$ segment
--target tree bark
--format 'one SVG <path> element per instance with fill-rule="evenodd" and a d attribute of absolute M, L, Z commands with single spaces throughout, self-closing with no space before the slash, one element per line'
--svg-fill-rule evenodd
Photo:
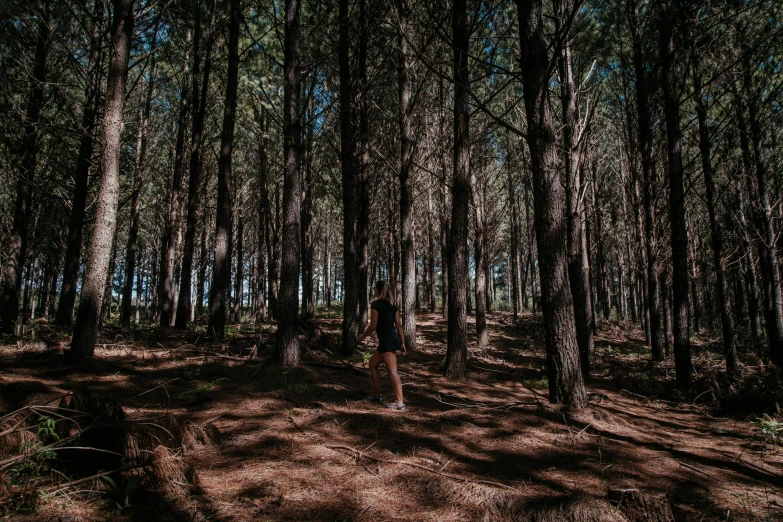
<path fill-rule="evenodd" d="M 349 50 L 351 42 L 350 33 L 349 0 L 339 0 L 339 31 L 338 54 L 340 81 L 340 121 L 343 217 L 343 265 L 344 269 L 343 286 L 343 314 L 341 354 L 346 355 L 352 354 L 357 344 L 361 322 L 359 301 L 361 298 L 358 286 L 359 252 L 359 237 L 358 224 L 360 183 L 359 160 L 357 153 L 357 140 L 359 130 L 355 122 L 355 113 L 353 105 L 353 83 Z"/>
<path fill-rule="evenodd" d="M 518 8 L 520 43 L 520 60 L 527 124 L 527 140 L 530 151 L 533 180 L 535 223 L 538 248 L 550 399 L 554 403 L 562 403 L 578 408 L 586 407 L 587 401 L 579 359 L 579 350 L 576 338 L 574 313 L 567 268 L 567 253 L 566 218 L 563 204 L 565 197 L 562 177 L 557 166 L 557 143 L 549 102 L 549 85 L 551 77 L 543 17 L 542 0 L 515 0 Z"/>
<path fill-rule="evenodd" d="M 474 211 L 475 212 L 474 241 L 475 298 L 476 302 L 475 316 L 477 344 L 480 348 L 487 346 L 489 342 L 487 330 L 486 316 L 487 308 L 487 280 L 485 267 L 487 263 L 483 191 L 479 186 L 475 174 L 475 170 L 471 169 L 471 187 Z"/>
<path fill-rule="evenodd" d="M 448 244 L 448 317 L 447 348 L 445 374 L 448 379 L 461 381 L 466 379 L 467 353 L 467 302 L 468 254 L 467 249 L 469 200 L 471 192 L 469 108 L 468 101 L 468 92 L 470 81 L 468 64 L 469 36 L 467 25 L 467 0 L 454 0 L 452 10 L 454 97 L 454 139 L 452 193 L 452 208 Z"/>
<path fill-rule="evenodd" d="M 566 35 L 559 58 L 562 118 L 563 162 L 565 169 L 568 256 L 568 273 L 573 302 L 577 342 L 579 350 L 582 374 L 585 379 L 590 376 L 590 357 L 594 351 L 594 344 L 592 328 L 592 310 L 590 296 L 590 285 L 584 229 L 584 206 L 582 202 L 582 163 L 580 146 L 578 142 L 577 127 L 578 94 L 574 77 L 570 35 Z M 564 8 L 559 14 L 560 18 L 564 18 L 566 14 Z M 602 252 L 602 239 L 599 234 L 599 247 Z M 601 220 L 597 218 L 596 227 Z"/>
<path fill-rule="evenodd" d="M 232 176 L 231 172 L 238 89 L 240 11 L 239 0 L 230 0 L 229 40 L 228 45 L 228 69 L 220 152 L 218 161 L 217 200 L 214 257 L 214 262 L 209 297 L 210 314 L 207 331 L 217 337 L 223 337 L 228 314 L 233 243 L 232 238 L 232 215 L 231 188 Z"/>
<path fill-rule="evenodd" d="M 416 321 L 415 317 L 416 301 L 416 258 L 414 236 L 413 163 L 414 151 L 413 116 L 411 100 L 412 88 L 410 77 L 410 53 L 408 49 L 408 20 L 410 7 L 407 0 L 396 0 L 396 8 L 399 26 L 398 31 L 398 80 L 400 107 L 400 168 L 399 172 L 400 186 L 401 260 L 401 314 L 404 336 L 404 345 L 410 350 L 416 350 Z"/>
<path fill-rule="evenodd" d="M 302 287 L 302 318 L 313 318 L 315 310 L 314 305 L 313 266 L 314 246 L 312 226 L 312 217 L 314 205 L 314 195 L 312 161 L 312 150 L 314 118 L 311 105 L 307 110 L 304 134 L 305 142 L 304 151 L 305 161 L 301 178 L 303 185 L 301 189 L 303 196 L 301 214 L 301 230 L 300 234 L 301 240 Z"/>
<path fill-rule="evenodd" d="M 101 183 L 97 198 L 97 205 L 90 249 L 86 264 L 86 270 L 78 312 L 69 354 L 73 357 L 93 357 L 97 337 L 105 282 L 107 277 L 115 231 L 119 189 L 120 140 L 123 126 L 123 114 L 129 58 L 134 22 L 133 0 L 113 0 L 114 11 L 112 19 L 111 40 L 111 55 L 102 126 L 103 130 L 101 161 Z"/>
<path fill-rule="evenodd" d="M 62 327 L 70 326 L 73 317 L 81 254 L 83 226 L 87 195 L 89 172 L 91 168 L 97 122 L 101 68 L 101 52 L 104 32 L 102 28 L 104 5 L 102 0 L 96 0 L 93 13 L 89 55 L 87 69 L 83 111 L 80 131 L 81 135 L 78 157 L 74 174 L 74 187 L 63 273 L 63 277 L 55 324 Z"/>
<path fill-rule="evenodd" d="M 368 249 L 370 238 L 371 187 L 369 167 L 370 158 L 369 101 L 367 70 L 367 48 L 369 44 L 370 36 L 367 12 L 367 0 L 360 0 L 358 63 L 358 78 L 359 86 L 358 101 L 359 119 L 358 140 L 359 148 L 358 152 L 359 172 L 359 213 L 357 223 L 357 246 L 358 250 L 357 291 L 360 321 L 363 325 L 368 321 L 369 297 Z"/>
<path fill-rule="evenodd" d="M 41 110 L 44 104 L 44 92 L 47 68 L 47 58 L 51 42 L 51 29 L 49 23 L 51 0 L 42 0 L 37 29 L 38 34 L 35 53 L 35 63 L 33 73 L 33 85 L 28 98 L 22 137 L 18 147 L 18 174 L 12 227 L 6 242 L 2 282 L 2 294 L 0 294 L 0 332 L 12 334 L 18 318 L 23 266 L 26 262 L 28 235 L 33 184 L 36 172 L 39 143 L 39 122 Z"/>
<path fill-rule="evenodd" d="M 629 21 L 631 26 L 633 39 L 633 59 L 636 78 L 636 102 L 638 122 L 639 145 L 641 150 L 643 198 L 646 243 L 646 266 L 645 289 L 649 334 L 652 351 L 652 360 L 657 361 L 663 360 L 663 351 L 661 346 L 659 293 L 657 289 L 658 272 L 653 193 L 655 178 L 655 164 L 653 156 L 653 138 L 650 111 L 648 76 L 638 25 L 638 9 L 632 1 L 628 0 Z"/>
<path fill-rule="evenodd" d="M 244 293 L 244 222 L 241 197 L 239 195 L 236 206 L 237 222 L 236 243 L 237 241 L 236 254 L 236 269 L 234 279 L 234 298 L 232 318 L 232 322 L 237 324 L 241 323 L 242 311 L 242 297 Z"/>
<path fill-rule="evenodd" d="M 285 0 L 284 73 L 284 155 L 285 163 L 283 205 L 282 263 L 275 356 L 276 361 L 285 367 L 298 366 L 299 360 L 298 324 L 299 298 L 300 233 L 301 229 L 300 214 L 300 202 L 301 196 L 299 179 L 301 138 L 300 99 L 300 0 Z"/>
<path fill-rule="evenodd" d="M 267 185 L 268 171 L 268 155 L 266 139 L 267 126 L 264 110 L 257 110 L 256 117 L 259 129 L 257 136 L 259 160 L 258 181 L 258 224 L 256 258 L 257 269 L 256 310 L 255 324 L 259 325 L 266 319 L 267 313 L 265 300 L 266 294 L 267 261 L 266 254 L 268 238 L 269 198 Z"/>
<path fill-rule="evenodd" d="M 679 9 L 675 0 L 664 0 L 659 3 L 659 49 L 661 57 L 661 70 L 666 127 L 669 186 L 669 203 L 671 234 L 673 300 L 672 304 L 675 368 L 676 378 L 679 383 L 685 384 L 691 381 L 693 374 L 690 345 L 688 259 L 688 240 L 685 209 L 684 171 L 682 157 L 682 138 L 680 126 L 679 93 L 675 67 L 674 33 L 680 16 Z"/>

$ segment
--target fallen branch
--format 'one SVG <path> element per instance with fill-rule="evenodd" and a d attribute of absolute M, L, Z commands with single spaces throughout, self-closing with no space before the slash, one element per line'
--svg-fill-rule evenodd
<path fill-rule="evenodd" d="M 681 461 L 677 462 L 682 466 L 697 472 L 703 474 L 712 478 L 718 478 L 712 474 L 700 469 L 696 467 Z"/>
<path fill-rule="evenodd" d="M 346 369 L 366 377 L 370 374 L 366 371 L 358 368 L 348 364 L 344 366 L 334 364 L 319 362 L 306 361 L 301 363 L 310 366 L 315 366 L 329 368 L 331 369 L 344 370 Z"/>
<path fill-rule="evenodd" d="M 21 425 L 29 419 L 33 414 L 33 412 L 28 412 L 26 415 L 22 416 L 22 418 L 12 426 L 8 429 L 0 433 L 0 437 L 7 435 L 14 432 Z M 22 411 L 24 410 L 19 410 Z"/>
<path fill-rule="evenodd" d="M 363 375 L 368 375 L 367 371 L 354 366 L 344 360 L 340 357 L 335 354 L 330 350 L 324 346 L 324 351 L 331 355 L 333 357 L 337 359 L 345 366 L 355 371 L 359 372 Z"/>
<path fill-rule="evenodd" d="M 326 447 L 333 450 L 346 450 L 351 452 L 355 457 L 362 458 L 367 458 L 376 462 L 383 463 L 398 464 L 407 465 L 413 467 L 460 482 L 469 483 L 480 483 L 493 486 L 511 490 L 516 490 L 512 487 L 501 483 L 480 479 L 473 479 L 463 476 L 446 473 L 429 468 L 425 466 L 410 462 L 401 460 L 390 460 L 373 457 L 351 447 L 342 445 L 326 446 Z"/>
<path fill-rule="evenodd" d="M 534 395 L 537 401 L 539 406 L 543 408 L 544 404 L 541 400 L 546 401 L 546 398 L 534 390 L 534 389 L 521 379 L 512 373 L 500 370 L 496 370 L 488 368 L 480 367 L 471 362 L 471 366 L 481 370 L 498 373 L 504 374 L 509 376 L 515 379 L 527 389 Z"/>
<path fill-rule="evenodd" d="M 89 481 L 125 471 L 142 467 L 143 467 L 149 464 L 140 464 L 122 467 L 114 470 L 103 472 L 79 479 L 73 480 L 64 484 L 60 484 L 57 489 L 48 493 L 48 495 L 54 495 L 70 487 Z"/>
<path fill-rule="evenodd" d="M 260 359 L 256 359 L 249 357 L 243 357 L 231 356 L 218 353 L 206 350 L 188 349 L 174 349 L 173 351 L 186 352 L 191 353 L 195 353 L 206 356 L 213 356 L 219 358 L 241 362 L 249 362 L 258 364 L 262 364 L 266 362 L 269 358 Z"/>

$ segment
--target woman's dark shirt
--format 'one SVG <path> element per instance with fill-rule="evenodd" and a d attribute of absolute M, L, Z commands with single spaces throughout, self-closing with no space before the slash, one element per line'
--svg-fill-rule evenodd
<path fill-rule="evenodd" d="M 378 312 L 378 319 L 376 328 L 379 340 L 383 341 L 392 336 L 398 337 L 395 326 L 395 320 L 397 309 L 392 303 L 385 299 L 375 299 L 370 307 Z"/>

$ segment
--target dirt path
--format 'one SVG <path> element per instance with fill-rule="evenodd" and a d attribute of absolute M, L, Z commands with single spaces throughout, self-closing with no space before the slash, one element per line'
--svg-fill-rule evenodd
<path fill-rule="evenodd" d="M 114 397 L 130 412 L 139 415 L 164 409 L 194 421 L 213 421 L 224 437 L 220 444 L 190 452 L 186 457 L 198 473 L 198 494 L 187 500 L 159 504 L 154 515 L 167 520 L 426 520 L 431 521 L 526 520 L 549 513 L 553 519 L 607 520 L 614 516 L 605 499 L 608 486 L 629 486 L 670 495 L 678 520 L 783 520 L 783 454 L 758 443 L 748 421 L 714 416 L 693 401 L 655 400 L 633 391 L 648 363 L 638 340 L 615 328 L 599 338 L 595 377 L 589 382 L 590 408 L 575 413 L 538 403 L 546 394 L 543 349 L 534 319 L 528 316 L 515 325 L 508 314 L 496 313 L 490 319 L 491 347 L 471 352 L 471 374 L 467 383 L 448 382 L 440 376 L 439 366 L 445 355 L 445 322 L 437 315 L 420 314 L 419 351 L 399 360 L 408 410 L 400 414 L 362 401 L 370 380 L 324 357 L 292 371 L 283 371 L 270 365 L 207 357 L 175 339 L 158 343 L 123 341 L 100 350 L 97 362 L 73 370 L 57 356 L 34 355 L 6 359 L 13 367 L 1 373 L 5 401 L 19 402 L 70 391 L 78 382 L 87 384 L 98 393 Z M 83 514 L 84 519 L 149 519 L 150 510 L 132 510 L 123 516 L 91 504 L 65 499 L 66 510 Z M 339 323 L 334 318 L 318 322 L 324 333 L 316 344 L 335 344 Z M 238 356 L 253 343 L 254 336 L 241 337 L 230 347 Z M 41 517 L 52 513 L 53 506 L 43 505 Z M 666 376 L 666 363 L 654 370 Z"/>

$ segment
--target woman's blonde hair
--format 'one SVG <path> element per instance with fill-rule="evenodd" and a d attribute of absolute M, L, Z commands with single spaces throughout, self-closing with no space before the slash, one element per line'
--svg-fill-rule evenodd
<path fill-rule="evenodd" d="M 375 283 L 374 289 L 379 299 L 384 299 L 391 302 L 393 301 L 393 297 L 390 285 L 388 281 L 380 280 Z"/>

